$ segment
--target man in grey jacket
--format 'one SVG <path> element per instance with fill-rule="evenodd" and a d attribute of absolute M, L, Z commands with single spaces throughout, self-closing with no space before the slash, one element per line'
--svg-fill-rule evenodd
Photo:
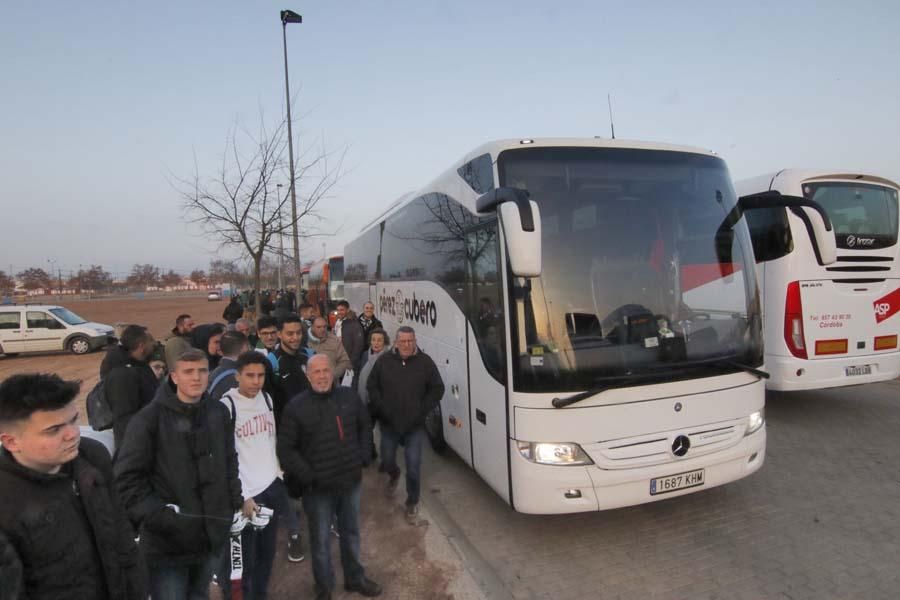
<path fill-rule="evenodd" d="M 324 354 L 330 358 L 334 368 L 334 375 L 335 381 L 339 385 L 346 371 L 354 367 L 340 340 L 334 334 L 327 331 L 327 321 L 321 317 L 316 317 L 309 332 L 307 346 L 316 354 Z"/>

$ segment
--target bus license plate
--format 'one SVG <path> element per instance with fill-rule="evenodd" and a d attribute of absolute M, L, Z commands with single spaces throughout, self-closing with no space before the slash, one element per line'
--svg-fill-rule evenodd
<path fill-rule="evenodd" d="M 659 478 L 654 478 L 650 480 L 650 495 L 657 495 L 703 485 L 705 481 L 705 476 L 704 469 L 699 469 L 691 471 Z"/>
<path fill-rule="evenodd" d="M 871 365 L 867 365 L 851 366 L 845 367 L 846 376 L 870 375 L 872 371 L 871 370 Z"/>

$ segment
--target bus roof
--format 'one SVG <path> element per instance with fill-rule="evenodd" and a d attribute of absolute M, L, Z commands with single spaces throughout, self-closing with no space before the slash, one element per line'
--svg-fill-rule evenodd
<path fill-rule="evenodd" d="M 567 147 L 604 148 L 654 150 L 691 153 L 715 156 L 713 151 L 696 147 L 644 141 L 593 137 L 589 138 L 514 138 L 489 141 L 475 148 L 453 164 L 449 169 L 420 189 L 432 189 L 438 181 L 450 176 L 458 176 L 457 169 L 475 158 L 484 154 L 490 154 L 494 161 L 502 151 L 527 147 Z M 360 233 L 364 232 L 393 213 L 418 196 L 418 192 L 407 192 L 393 202 L 380 214 L 368 222 L 360 229 Z"/>
<path fill-rule="evenodd" d="M 770 190 L 780 187 L 788 188 L 796 186 L 808 181 L 831 181 L 835 180 L 846 181 L 856 181 L 873 184 L 889 186 L 900 190 L 900 185 L 889 179 L 873 175 L 847 171 L 843 169 L 811 169 L 788 168 L 769 173 L 739 181 L 743 189 Z"/>

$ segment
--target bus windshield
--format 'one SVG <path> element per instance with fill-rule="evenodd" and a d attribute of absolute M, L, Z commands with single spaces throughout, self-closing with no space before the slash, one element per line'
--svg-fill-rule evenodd
<path fill-rule="evenodd" d="M 736 200 L 725 163 L 715 156 L 658 150 L 591 148 L 529 148 L 505 151 L 497 158 L 501 185 L 526 189 L 539 206 L 542 226 L 543 273 L 538 279 L 513 281 L 510 291 L 514 386 L 517 391 L 576 391 L 598 387 L 617 378 L 651 376 L 655 381 L 669 373 L 674 380 L 722 373 L 710 367 L 720 359 L 723 364 L 757 366 L 762 362 L 761 327 L 750 240 L 744 219 L 731 231 L 720 227 Z"/>
<path fill-rule="evenodd" d="M 883 186 L 851 182 L 825 182 L 821 183 L 803 183 L 804 196 L 817 202 L 825 209 L 834 227 L 837 246 L 844 249 L 872 249 L 896 245 L 898 232 L 898 190 Z"/>
<path fill-rule="evenodd" d="M 344 262 L 343 257 L 338 257 L 329 259 L 329 276 L 331 281 L 342 281 L 344 277 Z"/>

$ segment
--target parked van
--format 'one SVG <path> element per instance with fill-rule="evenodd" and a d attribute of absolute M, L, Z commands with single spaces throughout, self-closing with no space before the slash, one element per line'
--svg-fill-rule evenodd
<path fill-rule="evenodd" d="M 0 306 L 0 354 L 11 356 L 25 352 L 33 352 L 67 350 L 75 354 L 85 354 L 116 340 L 113 327 L 108 325 L 89 322 L 63 307 L 55 305 L 20 304 Z"/>

